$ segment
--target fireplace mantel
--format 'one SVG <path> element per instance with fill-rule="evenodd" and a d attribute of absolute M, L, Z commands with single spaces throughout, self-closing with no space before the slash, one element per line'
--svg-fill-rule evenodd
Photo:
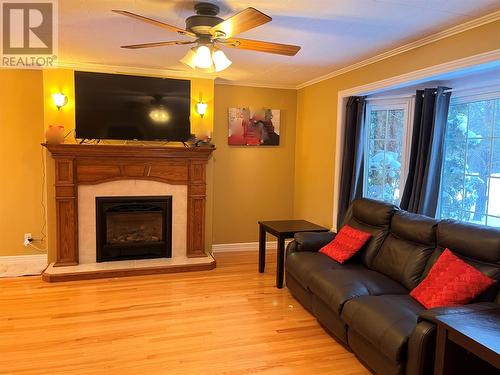
<path fill-rule="evenodd" d="M 205 257 L 204 239 L 205 217 L 206 183 L 205 171 L 207 162 L 215 148 L 193 148 L 165 146 L 127 145 L 111 145 L 43 144 L 49 151 L 55 162 L 55 189 L 56 211 L 57 248 L 55 267 L 77 265 L 79 261 L 78 246 L 78 186 L 96 184 L 110 181 L 130 179 L 151 180 L 177 185 L 187 185 L 188 192 L 187 213 L 187 234 L 186 253 L 187 257 Z"/>

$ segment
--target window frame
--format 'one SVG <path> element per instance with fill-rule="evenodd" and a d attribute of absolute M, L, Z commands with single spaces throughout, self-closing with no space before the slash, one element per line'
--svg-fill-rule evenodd
<path fill-rule="evenodd" d="M 491 87 L 487 88 L 478 88 L 460 91 L 460 94 L 451 97 L 449 106 L 455 105 L 468 104 L 480 101 L 496 100 L 500 100 L 500 90 L 496 87 Z M 441 214 L 442 205 L 441 201 L 442 197 L 442 193 L 443 169 L 441 172 L 439 189 L 438 204 L 435 217 L 441 220 L 450 219 L 447 217 L 442 217 Z M 488 216 L 500 219 L 500 217 L 495 215 L 489 215 L 488 213 L 490 193 L 490 186 L 488 183 L 487 192 L 487 201 L 485 217 L 485 221 L 483 225 L 489 226 L 488 223 Z M 447 142 L 445 141 L 443 146 L 443 168 L 444 166 L 447 149 Z M 493 153 L 493 148 L 492 146 L 489 164 L 489 178 L 491 178 L 491 168 Z M 488 137 L 492 143 L 496 139 L 500 139 L 500 137 L 496 137 L 493 132 L 492 137 Z M 465 220 L 460 222 L 475 224 L 475 222 Z M 468 175 L 464 169 L 464 177 Z M 448 120 L 447 118 L 446 127 L 448 126 Z M 467 149 L 465 157 L 467 159 Z M 469 214 L 473 212 L 467 211 Z M 500 178 L 494 177 L 494 178 L 498 179 Z M 495 122 L 493 124 L 494 127 Z"/>
<path fill-rule="evenodd" d="M 400 178 L 400 190 L 401 194 L 397 203 L 399 205 L 406 182 L 409 170 L 409 162 L 410 158 L 413 128 L 413 120 L 415 96 L 387 98 L 367 98 L 367 103 L 365 113 L 365 125 L 364 144 L 363 148 L 364 152 L 363 185 L 363 197 L 367 197 L 367 180 L 369 169 L 369 165 L 368 160 L 370 136 L 369 127 L 370 115 L 373 110 L 399 110 L 403 109 L 405 113 L 404 118 L 404 124 L 402 144 Z"/>

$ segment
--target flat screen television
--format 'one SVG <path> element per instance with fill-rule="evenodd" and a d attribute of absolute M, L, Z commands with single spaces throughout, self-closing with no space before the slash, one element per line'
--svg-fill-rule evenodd
<path fill-rule="evenodd" d="M 75 79 L 76 138 L 85 139 L 150 140 L 177 141 L 187 141 L 190 135 L 190 80 L 184 80 L 133 76 L 127 75 L 81 72 L 76 71 Z"/>

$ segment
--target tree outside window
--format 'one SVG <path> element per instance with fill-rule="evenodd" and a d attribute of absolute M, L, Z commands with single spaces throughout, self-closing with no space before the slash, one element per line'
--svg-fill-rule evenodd
<path fill-rule="evenodd" d="M 459 220 L 500 227 L 500 98 L 493 98 L 484 100 L 468 100 L 453 101 L 450 106 L 446 131 L 444 157 L 441 186 L 439 217 Z"/>
<path fill-rule="evenodd" d="M 370 198 L 384 201 L 398 205 L 403 189 L 402 184 L 405 178 L 406 165 L 405 159 L 408 135 L 408 124 L 409 100 L 405 101 L 387 102 L 378 103 L 374 101 L 367 106 L 367 127 L 365 171 L 364 196 Z"/>

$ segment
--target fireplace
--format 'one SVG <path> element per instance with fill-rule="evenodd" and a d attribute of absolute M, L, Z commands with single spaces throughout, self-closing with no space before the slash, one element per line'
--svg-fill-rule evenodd
<path fill-rule="evenodd" d="M 137 197 L 96 197 L 96 262 L 159 258 L 170 258 L 172 251 L 172 196 Z"/>

